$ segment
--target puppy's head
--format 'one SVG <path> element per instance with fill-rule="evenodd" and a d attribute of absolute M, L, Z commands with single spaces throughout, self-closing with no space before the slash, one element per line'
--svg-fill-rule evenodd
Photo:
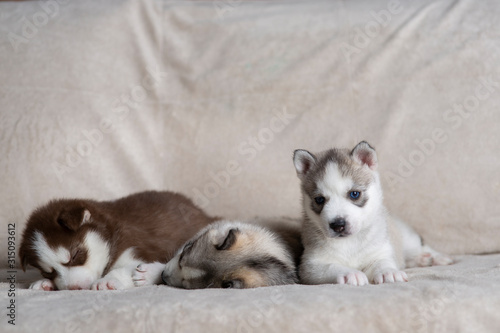
<path fill-rule="evenodd" d="M 305 150 L 295 150 L 293 159 L 297 174 L 301 182 L 304 212 L 308 221 L 314 223 L 323 234 L 329 237 L 344 237 L 355 234 L 363 228 L 372 214 L 382 207 L 382 194 L 377 169 L 377 156 L 375 151 L 368 143 L 363 141 L 351 150 L 343 149 L 332 149 L 315 155 Z"/>
<path fill-rule="evenodd" d="M 183 246 L 171 260 L 167 263 L 162 275 L 163 281 L 168 285 L 189 289 L 212 288 L 247 288 L 296 283 L 297 279 L 295 265 L 291 256 L 279 239 L 271 232 L 261 227 L 253 225 L 235 222 L 220 221 L 205 228 Z"/>
<path fill-rule="evenodd" d="M 58 290 L 71 289 L 88 289 L 93 281 L 100 278 L 108 262 L 109 254 L 108 244 L 104 241 L 98 232 L 91 213 L 85 202 L 81 200 L 56 200 L 35 210 L 29 218 L 24 231 L 19 253 L 23 270 L 29 265 L 33 266 L 39 269 L 44 277 L 53 281 Z"/>

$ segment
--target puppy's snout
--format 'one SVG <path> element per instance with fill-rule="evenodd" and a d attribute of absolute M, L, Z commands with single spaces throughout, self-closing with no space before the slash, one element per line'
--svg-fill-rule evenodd
<path fill-rule="evenodd" d="M 334 221 L 329 224 L 329 226 L 334 232 L 339 233 L 345 231 L 346 224 L 346 220 L 343 218 L 336 218 Z"/>

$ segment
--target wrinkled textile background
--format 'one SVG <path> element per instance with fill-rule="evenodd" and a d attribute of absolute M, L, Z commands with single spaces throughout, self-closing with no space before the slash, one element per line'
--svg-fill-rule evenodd
<path fill-rule="evenodd" d="M 234 218 L 261 216 L 300 216 L 300 190 L 291 158 L 294 149 L 301 148 L 318 151 L 332 147 L 352 147 L 361 140 L 367 140 L 377 149 L 387 205 L 392 212 L 411 223 L 435 248 L 454 253 L 477 253 L 499 251 L 500 215 L 500 157 L 497 151 L 500 115 L 499 22 L 500 7 L 493 1 L 474 5 L 473 1 L 418 1 L 204 2 L 141 1 L 71 2 L 63 4 L 40 2 L 0 3 L 0 97 L 1 107 L 0 162 L 2 223 L 16 222 L 19 234 L 31 209 L 55 197 L 87 197 L 107 200 L 145 189 L 171 189 L 190 196 L 211 213 Z"/>
<path fill-rule="evenodd" d="M 6 316 L 2 315 L 0 326 L 3 332 L 44 332 L 203 332 L 412 332 L 498 332 L 500 321 L 498 314 L 500 307 L 500 255 L 460 256 L 456 265 L 430 268 L 415 268 L 407 270 L 410 282 L 388 285 L 371 285 L 360 287 L 333 285 L 320 285 L 316 286 L 292 285 L 241 290 L 214 289 L 194 290 L 175 289 L 164 285 L 136 288 L 124 291 L 66 291 L 48 292 L 27 290 L 25 281 L 39 278 L 33 270 L 25 275 L 18 274 L 19 286 L 16 297 L 17 309 L 16 327 L 7 324 Z M 7 283 L 0 283 L 0 300 L 2 307 L 8 304 Z"/>
<path fill-rule="evenodd" d="M 395 214 L 409 222 L 434 248 L 454 254 L 480 254 L 500 251 L 500 156 L 498 152 L 500 116 L 500 7 L 497 1 L 334 1 L 181 1 L 139 0 L 117 1 L 49 1 L 0 2 L 0 244 L 7 244 L 7 223 L 16 223 L 17 246 L 27 217 L 35 207 L 57 197 L 83 197 L 108 200 L 146 189 L 169 189 L 187 194 L 210 213 L 231 218 L 287 216 L 297 218 L 301 215 L 299 183 L 292 163 L 293 149 L 301 148 L 318 151 L 332 147 L 352 147 L 361 140 L 368 140 L 377 150 L 387 206 Z M 116 293 L 103 293 L 104 301 L 88 309 L 97 294 L 89 292 L 34 293 L 20 289 L 18 320 L 25 332 L 35 325 L 42 331 L 64 327 L 65 331 L 125 329 L 146 323 L 169 330 L 200 331 L 208 327 L 234 332 L 328 329 L 402 331 L 488 331 L 500 326 L 495 316 L 499 308 L 498 256 L 466 257 L 458 266 L 412 270 L 413 281 L 404 285 L 357 288 L 330 286 L 292 286 L 237 292 L 213 290 L 190 292 L 160 287 Z M 284 292 L 284 301 L 268 309 L 263 296 Z M 7 267 L 7 247 L 2 245 L 0 267 Z M 7 302 L 7 284 L 2 284 L 2 309 Z M 443 326 L 433 323 L 439 317 Z"/>

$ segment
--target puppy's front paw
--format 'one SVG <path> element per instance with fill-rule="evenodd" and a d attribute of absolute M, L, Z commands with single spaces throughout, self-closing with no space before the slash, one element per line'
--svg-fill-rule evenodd
<path fill-rule="evenodd" d="M 43 279 L 32 283 L 29 287 L 29 289 L 36 290 L 52 291 L 56 289 L 55 285 L 54 284 L 51 280 L 47 279 Z"/>
<path fill-rule="evenodd" d="M 159 284 L 161 283 L 161 275 L 165 266 L 164 264 L 159 263 L 155 263 L 147 264 L 143 263 L 138 265 L 135 270 L 132 274 L 132 278 L 133 282 L 136 287 Z"/>
<path fill-rule="evenodd" d="M 407 274 L 403 271 L 389 271 L 387 272 L 377 273 L 374 275 L 373 282 L 376 284 L 388 283 L 403 282 L 407 282 L 408 280 Z"/>
<path fill-rule="evenodd" d="M 90 289 L 93 290 L 119 290 L 124 289 L 124 287 L 121 282 L 116 279 L 111 278 L 107 277 L 103 277 L 92 284 Z"/>
<path fill-rule="evenodd" d="M 358 271 L 349 271 L 351 272 L 342 273 L 338 275 L 337 276 L 337 284 L 345 284 L 357 286 L 361 286 L 369 284 L 369 282 L 367 277 L 364 272 Z"/>

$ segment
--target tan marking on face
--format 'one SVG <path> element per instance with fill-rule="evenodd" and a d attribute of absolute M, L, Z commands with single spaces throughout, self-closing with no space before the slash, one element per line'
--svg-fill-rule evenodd
<path fill-rule="evenodd" d="M 239 280 L 243 281 L 244 288 L 253 288 L 257 287 L 266 286 L 267 284 L 265 280 L 262 275 L 257 271 L 253 269 L 245 267 L 243 267 L 235 272 L 232 277 L 233 280 Z"/>
<path fill-rule="evenodd" d="M 243 233 L 239 232 L 241 233 L 237 233 L 235 243 L 230 248 L 230 250 L 236 250 L 234 251 L 242 250 L 246 250 L 246 249 L 254 247 L 255 245 L 254 235 L 251 233 Z"/>

